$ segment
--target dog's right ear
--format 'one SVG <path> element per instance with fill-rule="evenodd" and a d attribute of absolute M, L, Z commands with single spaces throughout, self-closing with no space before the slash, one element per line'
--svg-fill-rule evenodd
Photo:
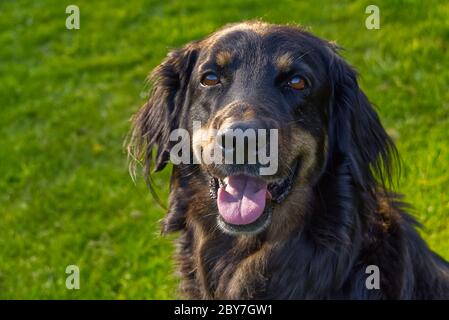
<path fill-rule="evenodd" d="M 178 129 L 184 103 L 184 99 L 191 74 L 197 58 L 199 47 L 197 42 L 191 42 L 181 49 L 171 51 L 160 65 L 154 69 L 149 78 L 152 84 L 152 90 L 149 99 L 139 111 L 135 115 L 132 120 L 133 126 L 131 137 L 128 146 L 128 153 L 131 159 L 130 170 L 132 174 L 135 172 L 135 162 L 143 164 L 145 177 L 149 179 L 149 175 L 151 171 L 160 171 L 165 167 L 169 160 L 170 144 L 169 138 L 171 130 Z"/>

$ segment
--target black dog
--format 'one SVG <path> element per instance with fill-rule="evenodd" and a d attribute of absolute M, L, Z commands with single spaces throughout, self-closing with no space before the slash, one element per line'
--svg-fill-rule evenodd
<path fill-rule="evenodd" d="M 169 211 L 163 222 L 163 232 L 180 231 L 177 260 L 183 278 L 181 290 L 189 298 L 261 299 L 436 299 L 449 298 L 449 264 L 430 251 L 415 229 L 416 223 L 404 210 L 398 196 L 387 191 L 395 166 L 396 149 L 381 124 L 376 113 L 357 83 L 355 71 L 338 55 L 336 46 L 296 27 L 268 24 L 256 21 L 227 26 L 203 40 L 190 43 L 180 50 L 173 50 L 153 74 L 154 88 L 150 99 L 134 118 L 134 132 L 129 148 L 132 156 L 144 162 L 147 178 L 152 165 L 157 172 L 167 164 L 175 142 L 170 139 L 171 130 L 184 127 L 191 135 L 191 146 L 200 150 L 208 149 L 218 141 L 195 139 L 198 131 L 213 129 L 278 129 L 278 168 L 274 174 L 265 176 L 259 174 L 262 163 L 225 164 L 209 163 L 173 165 Z M 374 279 L 370 286 L 370 270 L 378 270 L 379 287 Z M 201 121 L 201 130 L 193 131 L 193 121 Z"/>

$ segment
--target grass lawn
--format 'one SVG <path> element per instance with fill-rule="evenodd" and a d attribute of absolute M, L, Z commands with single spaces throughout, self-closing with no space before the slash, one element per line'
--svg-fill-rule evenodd
<path fill-rule="evenodd" d="M 365 7 L 373 1 L 247 1 L 225 0 L 136 1 L 38 0 L 23 1 L 1 0 L 0 9 L 0 298 L 111 298 L 160 299 L 175 298 L 177 280 L 173 275 L 171 237 L 161 238 L 158 233 L 158 220 L 165 214 L 152 200 L 141 178 L 134 184 L 128 174 L 123 142 L 129 128 L 129 117 L 144 103 L 147 92 L 145 77 L 161 60 L 169 49 L 206 35 L 225 23 L 257 18 L 279 23 L 297 23 L 307 26 L 317 35 L 336 41 L 345 48 L 344 56 L 362 74 L 361 85 L 378 109 L 384 124 L 397 143 L 404 165 L 398 189 L 414 207 L 412 212 L 425 227 L 421 233 L 436 252 L 449 259 L 449 63 L 449 1 L 375 1 L 381 12 L 381 30 L 365 29 Z M 81 273 L 81 289 L 70 291 L 65 288 L 65 267 L 71 264 L 79 265 Z M 81 30 L 67 30 L 65 8 L 70 4 L 78 4 L 81 14 Z M 156 178 L 163 198 L 167 195 L 168 170 Z"/>

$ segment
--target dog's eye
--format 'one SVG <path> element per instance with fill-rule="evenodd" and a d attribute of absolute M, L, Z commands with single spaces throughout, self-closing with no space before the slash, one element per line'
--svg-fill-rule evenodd
<path fill-rule="evenodd" d="M 296 90 L 301 90 L 305 89 L 306 85 L 306 81 L 301 77 L 298 75 L 294 75 L 296 76 L 291 77 L 289 81 L 288 80 L 288 85 L 292 88 Z"/>
<path fill-rule="evenodd" d="M 211 73 L 207 73 L 202 77 L 201 82 L 201 84 L 204 86 L 212 86 L 217 85 L 220 81 L 218 76 L 214 73 L 210 72 Z"/>

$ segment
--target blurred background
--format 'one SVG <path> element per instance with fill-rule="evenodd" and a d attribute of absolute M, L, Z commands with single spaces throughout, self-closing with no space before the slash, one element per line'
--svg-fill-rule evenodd
<path fill-rule="evenodd" d="M 424 226 L 421 233 L 435 251 L 449 260 L 449 57 L 449 1 L 275 1 L 269 0 L 247 1 L 229 0 L 129 1 L 34 0 L 26 1 L 0 0 L 0 298 L 121 299 L 176 299 L 177 280 L 174 273 L 172 237 L 159 236 L 159 221 L 165 214 L 150 197 L 142 178 L 133 183 L 128 173 L 123 143 L 130 127 L 129 118 L 144 102 L 147 96 L 146 76 L 164 57 L 169 49 L 205 36 L 225 23 L 260 18 L 269 22 L 302 24 L 320 37 L 336 41 L 346 49 L 342 54 L 361 74 L 360 84 L 378 110 L 384 125 L 397 144 L 403 160 L 403 174 L 397 188 L 413 206 L 412 212 Z M 67 290 L 65 269 L 70 263 L 80 267 L 80 290 Z M 380 8 L 380 30 L 367 30 L 365 8 L 372 3 Z M 76 4 L 80 10 L 80 30 L 66 30 L 66 6 Z M 160 196 L 167 197 L 169 169 L 156 177 Z"/>

